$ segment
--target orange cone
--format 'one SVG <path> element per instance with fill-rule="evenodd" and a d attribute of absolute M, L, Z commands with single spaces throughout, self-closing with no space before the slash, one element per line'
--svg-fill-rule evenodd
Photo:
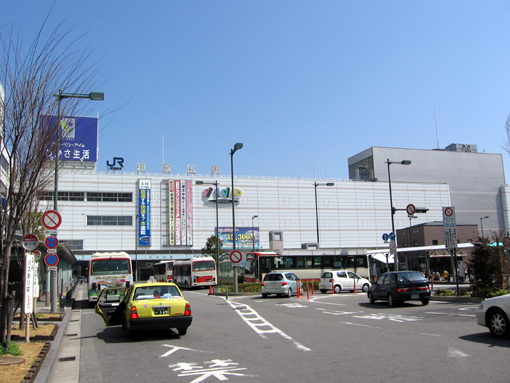
<path fill-rule="evenodd" d="M 212 287 L 212 285 L 210 285 L 209 288 L 209 295 L 214 295 Z"/>

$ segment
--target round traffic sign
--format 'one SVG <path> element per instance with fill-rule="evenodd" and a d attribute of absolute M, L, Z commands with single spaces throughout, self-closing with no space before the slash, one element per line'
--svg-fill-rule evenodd
<path fill-rule="evenodd" d="M 46 265 L 50 267 L 52 266 L 56 266 L 58 264 L 59 260 L 58 255 L 54 253 L 49 253 L 45 256 L 44 260 Z"/>
<path fill-rule="evenodd" d="M 391 232 L 390 234 L 389 232 L 389 238 L 391 241 L 395 240 L 395 233 Z"/>
<path fill-rule="evenodd" d="M 42 219 L 42 224 L 46 229 L 53 230 L 57 229 L 60 225 L 62 221 L 61 215 L 56 211 L 54 210 L 48 210 L 43 214 Z"/>
<path fill-rule="evenodd" d="M 27 251 L 31 251 L 35 250 L 38 246 L 38 244 L 39 240 L 37 236 L 33 234 L 29 234 L 25 236 L 22 241 L 22 245 Z"/>
<path fill-rule="evenodd" d="M 45 244 L 48 249 L 55 249 L 58 245 L 59 242 L 57 237 L 53 236 L 48 236 L 45 241 Z"/>
<path fill-rule="evenodd" d="M 242 258 L 242 253 L 239 251 L 235 250 L 230 253 L 230 259 L 232 263 L 236 263 L 236 264 L 241 262 Z"/>
<path fill-rule="evenodd" d="M 444 210 L 444 214 L 448 217 L 452 217 L 453 215 L 453 209 L 450 207 L 446 207 Z"/>
<path fill-rule="evenodd" d="M 415 205 L 411 204 L 408 204 L 406 208 L 406 210 L 409 216 L 410 215 L 414 215 L 415 211 L 416 213 L 416 209 Z"/>
<path fill-rule="evenodd" d="M 389 235 L 386 233 L 385 232 L 382 236 L 382 238 L 385 242 L 386 241 L 389 239 Z"/>

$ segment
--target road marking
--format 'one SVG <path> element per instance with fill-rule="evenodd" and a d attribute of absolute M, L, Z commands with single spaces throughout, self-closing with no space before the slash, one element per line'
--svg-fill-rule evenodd
<path fill-rule="evenodd" d="M 263 338 L 267 339 L 266 334 L 270 334 L 275 333 L 280 335 L 286 339 L 294 343 L 297 348 L 303 351 L 311 351 L 311 349 L 301 344 L 285 333 L 267 321 L 248 305 L 241 303 L 235 302 L 228 300 L 227 302 L 238 314 L 257 334 Z"/>
<path fill-rule="evenodd" d="M 447 354 L 448 357 L 456 358 L 460 358 L 471 357 L 471 355 L 465 353 L 458 349 L 454 348 L 449 348 Z"/>
<path fill-rule="evenodd" d="M 167 357 L 175 352 L 179 350 L 191 351 L 195 352 L 198 352 L 213 353 L 210 351 L 194 350 L 194 349 L 183 347 L 168 345 L 161 345 L 164 347 L 169 347 L 172 349 L 166 352 L 162 355 L 159 357 Z"/>
<path fill-rule="evenodd" d="M 441 315 L 449 316 L 462 317 L 476 317 L 476 315 L 474 314 L 461 314 L 451 313 L 433 312 L 426 312 L 426 314 Z"/>
<path fill-rule="evenodd" d="M 400 329 L 385 328 L 381 327 L 362 324 L 349 322 L 340 322 L 338 323 L 362 327 L 369 328 L 387 331 L 390 332 L 396 332 L 408 334 L 412 334 L 430 336 L 437 337 L 441 337 L 444 336 L 440 334 L 424 333 L 410 331 L 398 330 Z"/>
<path fill-rule="evenodd" d="M 285 303 L 283 304 L 277 304 L 277 306 L 284 306 L 290 308 L 308 308 L 308 306 L 300 304 L 301 303 Z"/>
<path fill-rule="evenodd" d="M 407 316 L 395 314 L 377 313 L 379 314 L 358 315 L 354 315 L 353 317 L 362 319 L 381 320 L 387 320 L 401 323 L 405 322 L 409 322 L 418 321 L 424 319 L 424 317 Z"/>

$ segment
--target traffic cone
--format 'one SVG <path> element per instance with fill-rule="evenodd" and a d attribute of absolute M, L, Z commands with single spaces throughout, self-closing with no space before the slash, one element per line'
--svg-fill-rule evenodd
<path fill-rule="evenodd" d="M 214 295 L 212 287 L 212 285 L 210 285 L 209 288 L 209 295 Z"/>

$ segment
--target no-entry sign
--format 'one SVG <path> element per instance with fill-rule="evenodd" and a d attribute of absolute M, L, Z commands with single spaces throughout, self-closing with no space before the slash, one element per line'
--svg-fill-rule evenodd
<path fill-rule="evenodd" d="M 231 262 L 236 264 L 241 262 L 242 258 L 242 253 L 239 251 L 235 250 L 230 253 L 230 258 Z"/>

